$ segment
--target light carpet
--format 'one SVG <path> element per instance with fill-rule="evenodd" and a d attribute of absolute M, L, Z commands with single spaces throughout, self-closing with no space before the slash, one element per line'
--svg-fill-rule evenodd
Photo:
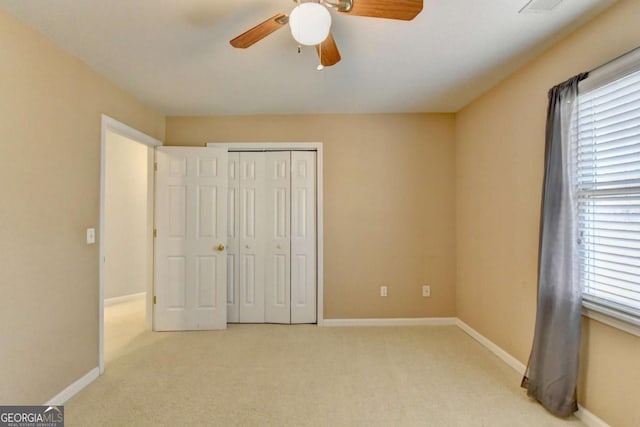
<path fill-rule="evenodd" d="M 584 426 L 578 419 L 558 419 L 530 400 L 519 386 L 520 375 L 455 326 L 434 327 L 322 328 L 311 325 L 288 326 L 274 325 L 230 325 L 228 330 L 214 332 L 154 333 L 144 331 L 144 315 L 134 313 L 135 302 L 129 308 L 113 307 L 113 311 L 121 311 L 112 325 L 105 325 L 108 352 L 106 373 L 66 403 L 65 412 L 67 426 L 338 426 L 532 426 Z M 126 323 L 123 314 L 130 310 L 132 324 Z"/>

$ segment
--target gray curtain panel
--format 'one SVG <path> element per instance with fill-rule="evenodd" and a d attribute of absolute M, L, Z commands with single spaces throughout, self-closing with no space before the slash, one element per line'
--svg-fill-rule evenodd
<path fill-rule="evenodd" d="M 537 309 L 534 340 L 527 369 L 522 384 L 529 396 L 537 400 L 553 414 L 563 417 L 569 416 L 578 409 L 576 395 L 581 328 L 581 302 L 582 294 L 576 253 L 577 239 L 576 209 L 572 171 L 573 163 L 571 145 L 571 138 L 575 137 L 578 85 L 581 80 L 587 77 L 586 73 L 577 76 L 551 89 L 549 93 L 549 104 L 547 116 L 545 159 L 545 170 L 541 218 Z"/>

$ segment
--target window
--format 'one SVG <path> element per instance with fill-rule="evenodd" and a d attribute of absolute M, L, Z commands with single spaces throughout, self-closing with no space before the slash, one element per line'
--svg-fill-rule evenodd
<path fill-rule="evenodd" d="M 640 326 L 640 51 L 637 50 L 603 67 L 581 83 L 578 101 L 576 135 L 574 139 L 574 180 L 576 192 L 580 279 L 582 283 L 584 306 Z"/>

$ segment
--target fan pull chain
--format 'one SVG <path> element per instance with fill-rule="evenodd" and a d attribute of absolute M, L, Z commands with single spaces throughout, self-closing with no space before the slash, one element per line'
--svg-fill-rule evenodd
<path fill-rule="evenodd" d="M 322 63 L 322 44 L 320 44 L 318 48 L 319 64 L 317 67 L 318 72 L 319 71 L 321 71 L 325 68 L 324 67 Z"/>
<path fill-rule="evenodd" d="M 298 54 L 301 54 L 301 50 L 302 48 L 300 44 L 298 44 L 297 49 Z M 293 0 L 296 2 L 297 6 L 300 6 L 300 0 Z"/>

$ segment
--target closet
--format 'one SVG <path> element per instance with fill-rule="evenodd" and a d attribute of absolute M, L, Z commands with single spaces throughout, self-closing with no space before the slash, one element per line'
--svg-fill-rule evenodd
<path fill-rule="evenodd" d="M 316 323 L 317 256 L 316 179 L 316 151 L 265 151 L 253 152 L 243 151 L 228 153 L 227 254 L 227 322 L 232 323 Z"/>

